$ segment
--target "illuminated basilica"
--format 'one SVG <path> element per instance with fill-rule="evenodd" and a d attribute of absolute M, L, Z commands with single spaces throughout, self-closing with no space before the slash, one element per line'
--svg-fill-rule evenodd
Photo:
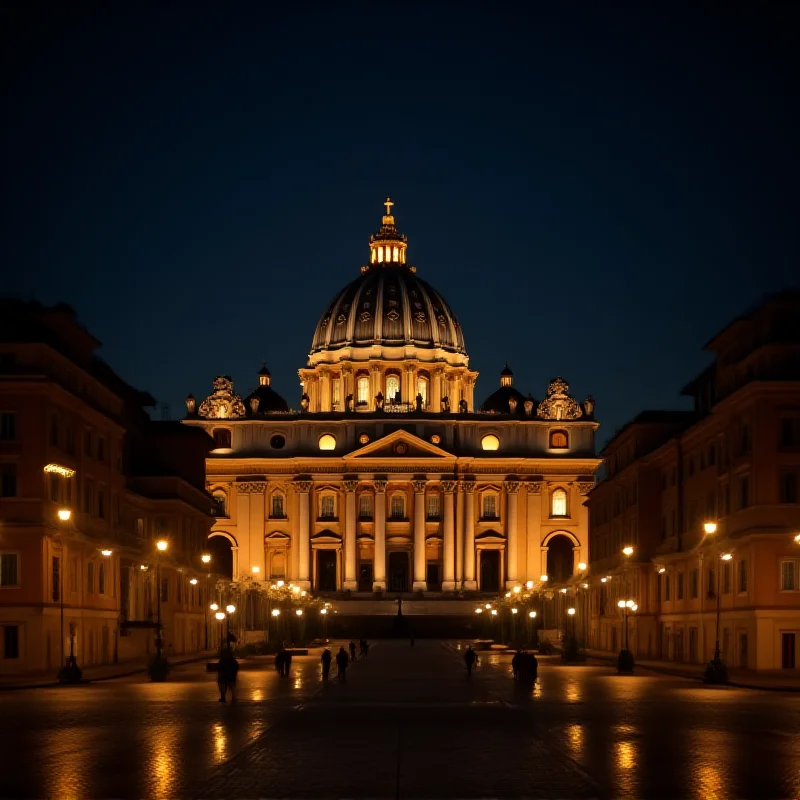
<path fill-rule="evenodd" d="M 207 485 L 218 509 L 211 536 L 227 538 L 233 552 L 233 580 L 288 581 L 307 589 L 356 599 L 408 592 L 425 599 L 470 597 L 474 593 L 497 593 L 548 576 L 551 586 L 567 581 L 588 558 L 588 514 L 583 500 L 596 481 L 594 400 L 575 401 L 564 379 L 551 380 L 541 401 L 519 391 L 508 365 L 499 375 L 499 386 L 477 408 L 474 400 L 478 373 L 470 368 L 464 334 L 455 314 L 441 294 L 419 276 L 407 258 L 407 238 L 396 227 L 390 199 L 380 229 L 369 238 L 369 260 L 325 308 L 314 331 L 307 363 L 299 372 L 301 396 L 296 410 L 273 388 L 268 370 L 262 367 L 254 390 L 242 397 L 226 375 L 214 379 L 212 392 L 201 401 L 188 396 L 185 424 L 205 428 L 216 444 L 207 461 Z"/>

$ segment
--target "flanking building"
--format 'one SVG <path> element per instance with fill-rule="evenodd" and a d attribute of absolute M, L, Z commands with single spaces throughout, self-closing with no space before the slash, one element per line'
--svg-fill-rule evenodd
<path fill-rule="evenodd" d="M 336 606 L 340 614 L 377 610 L 375 599 L 411 592 L 403 606 L 407 613 L 432 613 L 429 600 L 442 600 L 435 612 L 472 613 L 462 599 L 472 593 L 496 593 L 550 574 L 554 580 L 567 580 L 588 556 L 588 522 L 584 499 L 593 486 L 596 467 L 594 400 L 575 401 L 561 377 L 551 381 L 541 401 L 519 391 L 507 366 L 500 375 L 499 387 L 479 406 L 474 403 L 477 373 L 471 369 L 463 331 L 450 305 L 407 261 L 407 238 L 398 232 L 388 199 L 380 230 L 369 238 L 369 260 L 323 311 L 312 337 L 307 363 L 300 371 L 299 408 L 295 412 L 273 386 L 267 368 L 262 369 L 252 392 L 238 394 L 230 377 L 216 377 L 211 394 L 199 400 L 190 394 L 184 424 L 206 430 L 216 443 L 206 462 L 206 481 L 219 509 L 211 534 L 231 547 L 233 580 L 263 582 L 290 581 L 302 588 L 353 600 Z"/>
<path fill-rule="evenodd" d="M 196 652 L 206 646 L 206 570 L 200 559 L 212 523 L 210 498 L 205 491 L 204 462 L 212 442 L 204 434 L 176 423 L 151 422 L 144 409 L 155 401 L 127 385 L 95 354 L 100 343 L 79 324 L 71 308 L 5 300 L 0 302 L 0 675 L 56 671 L 72 651 L 81 667 L 108 664 L 146 657 L 154 648 L 159 591 L 166 655 Z M 155 541 L 164 538 L 169 548 L 157 558 Z"/>
<path fill-rule="evenodd" d="M 590 493 L 590 574 L 582 578 L 590 594 L 589 646 L 612 652 L 623 647 L 626 614 L 629 645 L 636 656 L 693 663 L 709 662 L 718 643 L 722 658 L 732 667 L 767 669 L 800 667 L 800 370 L 800 291 L 788 291 L 773 295 L 726 326 L 704 346 L 714 357 L 713 363 L 682 391 L 695 401 L 692 412 L 644 411 L 616 433 L 603 451 L 607 477 Z M 634 600 L 636 611 L 621 611 L 619 600 Z M 629 557 L 621 552 L 628 546 L 634 549 Z"/>

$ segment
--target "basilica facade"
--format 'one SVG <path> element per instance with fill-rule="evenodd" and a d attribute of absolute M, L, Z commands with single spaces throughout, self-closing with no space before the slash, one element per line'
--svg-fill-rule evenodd
<path fill-rule="evenodd" d="M 439 292 L 422 279 L 407 259 L 407 238 L 397 230 L 389 199 L 380 229 L 369 238 L 369 261 L 324 309 L 313 335 L 307 363 L 300 371 L 300 407 L 294 411 L 273 386 L 266 366 L 258 374 L 258 384 L 250 394 L 239 394 L 229 376 L 216 377 L 211 393 L 200 401 L 190 394 L 184 424 L 205 429 L 216 443 L 206 463 L 207 489 L 215 499 L 216 519 L 210 536 L 226 538 L 233 552 L 233 580 L 285 581 L 314 592 L 340 593 L 354 598 L 412 591 L 423 597 L 451 598 L 480 592 L 492 594 L 534 581 L 567 582 L 588 560 L 588 516 L 584 502 L 600 462 L 595 453 L 596 422 L 592 397 L 577 403 L 563 378 L 551 379 L 541 401 L 520 392 L 507 365 L 499 376 L 499 385 L 479 407 L 474 400 L 478 373 L 470 369 L 464 334 L 453 311 Z"/>

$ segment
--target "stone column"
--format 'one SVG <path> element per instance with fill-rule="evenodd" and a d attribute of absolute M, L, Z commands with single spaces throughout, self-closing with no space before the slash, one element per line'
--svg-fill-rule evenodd
<path fill-rule="evenodd" d="M 386 491 L 387 481 L 375 479 L 373 483 L 375 491 L 374 526 L 373 587 L 373 591 L 386 591 L 386 552 L 385 543 L 386 521 Z"/>
<path fill-rule="evenodd" d="M 465 527 L 464 522 L 464 495 L 463 486 L 459 485 L 459 489 L 456 501 L 456 532 L 455 555 L 455 580 L 457 589 L 461 588 L 463 581 Z"/>
<path fill-rule="evenodd" d="M 527 551 L 526 580 L 538 581 L 541 574 L 541 557 L 540 553 L 541 541 L 541 497 L 542 481 L 527 482 Z"/>
<path fill-rule="evenodd" d="M 442 591 L 454 591 L 455 587 L 454 570 L 455 565 L 454 540 L 454 496 L 455 480 L 445 480 L 441 482 L 444 497 L 444 509 L 443 576 Z"/>
<path fill-rule="evenodd" d="M 426 517 L 425 498 L 425 488 L 426 482 L 422 480 L 414 480 L 412 484 L 414 491 L 414 554 L 413 591 L 427 591 L 426 572 L 426 538 L 425 521 Z"/>
<path fill-rule="evenodd" d="M 476 570 L 475 534 L 474 525 L 474 489 L 475 485 L 473 481 L 466 481 L 461 484 L 464 495 L 464 556 L 463 589 L 467 591 L 477 591 Z"/>
<path fill-rule="evenodd" d="M 354 591 L 358 589 L 356 574 L 356 536 L 357 526 L 356 491 L 358 484 L 358 480 L 344 480 L 344 486 L 346 497 L 345 520 L 345 540 L 344 544 L 345 554 L 343 589 Z"/>
<path fill-rule="evenodd" d="M 299 555 L 298 574 L 296 584 L 305 589 L 310 589 L 309 568 L 310 536 L 310 491 L 312 487 L 312 481 L 295 481 L 295 488 L 298 493 L 299 509 L 298 551 Z"/>
<path fill-rule="evenodd" d="M 578 482 L 576 486 L 579 496 L 580 507 L 578 513 L 579 526 L 577 535 L 580 542 L 580 549 L 575 551 L 574 564 L 574 572 L 578 571 L 577 563 L 582 562 L 588 562 L 589 520 L 589 510 L 587 505 L 585 505 L 587 498 L 586 496 L 595 486 L 594 482 Z"/>
<path fill-rule="evenodd" d="M 441 409 L 441 401 L 442 397 L 441 388 L 442 378 L 441 380 L 442 371 L 440 367 L 431 371 L 431 380 L 429 388 L 431 395 L 429 399 L 431 410 L 435 413 L 440 413 Z"/>
<path fill-rule="evenodd" d="M 385 394 L 383 391 L 381 377 L 381 371 L 379 366 L 373 365 L 370 371 L 370 386 L 371 388 L 369 400 L 369 407 L 370 411 L 376 411 L 376 404 L 375 397 L 380 392 Z"/>
<path fill-rule="evenodd" d="M 519 480 L 507 480 L 506 484 L 507 500 L 507 532 L 508 560 L 506 588 L 509 589 L 518 584 L 517 576 L 518 566 L 518 500 Z"/>
<path fill-rule="evenodd" d="M 323 412 L 327 412 L 331 410 L 331 383 L 330 372 L 327 370 L 321 370 L 320 373 L 319 387 L 320 397 L 320 410 Z"/>

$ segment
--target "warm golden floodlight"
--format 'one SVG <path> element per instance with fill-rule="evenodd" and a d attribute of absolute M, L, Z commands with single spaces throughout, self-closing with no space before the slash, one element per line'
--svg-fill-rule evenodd
<path fill-rule="evenodd" d="M 717 523 L 713 522 L 705 522 L 704 525 L 704 529 L 706 534 L 712 534 L 716 532 L 717 528 Z"/>
<path fill-rule="evenodd" d="M 624 555 L 629 556 L 630 556 L 634 553 L 633 547 L 629 546 L 626 546 L 622 551 Z"/>
<path fill-rule="evenodd" d="M 68 521 L 71 517 L 71 510 L 64 508 L 58 510 L 58 518 L 62 521 Z"/>
<path fill-rule="evenodd" d="M 159 540 L 156 544 L 158 550 L 162 552 L 166 551 L 168 547 L 168 542 L 165 540 Z"/>
<path fill-rule="evenodd" d="M 206 564 L 210 563 L 211 559 L 211 555 L 209 554 L 203 554 L 201 557 L 202 562 Z"/>

